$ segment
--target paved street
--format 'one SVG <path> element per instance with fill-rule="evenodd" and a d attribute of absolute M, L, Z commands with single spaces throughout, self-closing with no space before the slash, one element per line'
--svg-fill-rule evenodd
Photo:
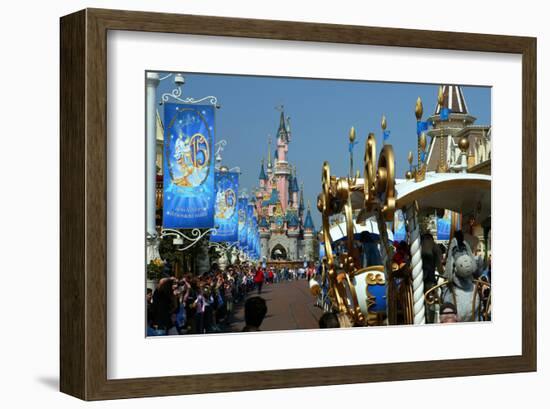
<path fill-rule="evenodd" d="M 311 329 L 318 328 L 318 320 L 322 314 L 322 310 L 314 305 L 314 297 L 310 294 L 307 280 L 297 280 L 295 281 L 278 283 L 271 285 L 264 285 L 261 296 L 266 300 L 268 311 L 261 327 L 261 331 L 276 330 Z M 244 302 L 236 308 L 232 323 L 230 324 L 232 332 L 236 332 L 241 331 L 244 326 Z M 249 297 L 257 295 L 257 291 L 249 292 Z"/>

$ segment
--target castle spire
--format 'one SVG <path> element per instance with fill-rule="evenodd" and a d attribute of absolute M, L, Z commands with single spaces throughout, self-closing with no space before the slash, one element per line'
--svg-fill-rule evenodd
<path fill-rule="evenodd" d="M 265 181 L 267 180 L 267 177 L 264 170 L 264 160 L 262 157 L 261 166 L 259 177 L 260 180 Z"/>
<path fill-rule="evenodd" d="M 308 205 L 307 212 L 304 224 L 304 229 L 314 230 L 314 226 L 311 214 L 311 208 L 309 200 L 308 201 Z"/>
<path fill-rule="evenodd" d="M 439 115 L 442 107 L 447 108 L 453 113 L 464 114 L 468 114 L 468 108 L 464 96 L 463 91 L 461 86 L 457 85 L 443 85 L 441 88 L 441 98 L 437 98 L 441 100 L 441 104 L 438 100 L 435 110 L 434 115 Z"/>
<path fill-rule="evenodd" d="M 268 170 L 272 168 L 271 155 L 271 137 L 269 134 L 268 145 L 268 162 L 267 164 Z"/>
<path fill-rule="evenodd" d="M 288 142 L 288 132 L 284 114 L 284 106 L 282 105 L 278 108 L 280 111 L 280 122 L 279 127 L 277 132 L 277 136 L 283 140 L 284 142 Z"/>
<path fill-rule="evenodd" d="M 303 182 L 301 183 L 300 196 L 299 209 L 300 213 L 302 213 L 304 209 L 304 200 L 303 195 L 304 187 Z"/>

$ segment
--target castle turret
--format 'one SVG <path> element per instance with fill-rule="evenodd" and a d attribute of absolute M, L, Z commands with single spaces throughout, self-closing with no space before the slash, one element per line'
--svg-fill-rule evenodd
<path fill-rule="evenodd" d="M 302 181 L 300 192 L 300 196 L 298 209 L 299 211 L 299 216 L 302 223 L 304 219 L 304 209 L 305 211 L 304 204 L 304 196 L 303 198 L 304 186 Z"/>
<path fill-rule="evenodd" d="M 268 155 L 267 170 L 267 174 L 269 178 L 271 178 L 273 165 L 272 166 L 271 155 L 271 137 L 269 137 L 268 142 Z"/>
<path fill-rule="evenodd" d="M 305 221 L 303 226 L 304 230 L 304 255 L 308 261 L 313 261 L 316 257 L 314 249 L 314 226 L 311 214 L 311 207 L 308 201 L 307 215 L 306 213 Z"/>
<path fill-rule="evenodd" d="M 293 209 L 298 209 L 298 194 L 300 190 L 298 186 L 298 183 L 296 173 L 296 167 L 294 167 L 294 173 L 291 177 L 291 181 L 289 185 L 289 203 Z"/>
<path fill-rule="evenodd" d="M 477 118 L 470 115 L 462 87 L 458 85 L 443 85 L 439 87 L 437 98 L 437 103 L 433 115 L 428 118 L 428 122 L 434 126 L 426 133 L 432 137 L 428 148 L 427 165 L 427 170 L 432 171 L 436 170 L 440 172 L 448 171 L 456 161 L 458 149 L 457 150 L 458 134 L 462 133 L 465 128 L 471 128 Z M 471 147 L 475 141 L 471 140 Z"/>
<path fill-rule="evenodd" d="M 261 164 L 260 175 L 259 173 L 260 186 L 261 188 L 265 188 L 268 179 L 265 172 L 264 167 L 264 161 L 262 158 Z"/>
<path fill-rule="evenodd" d="M 279 194 L 283 212 L 285 212 L 288 206 L 289 196 L 289 186 L 291 174 L 290 168 L 286 156 L 288 150 L 289 136 L 283 110 L 281 109 L 280 121 L 278 130 L 277 131 L 277 148 L 276 155 L 277 159 L 274 170 L 274 175 L 276 179 L 277 187 Z"/>

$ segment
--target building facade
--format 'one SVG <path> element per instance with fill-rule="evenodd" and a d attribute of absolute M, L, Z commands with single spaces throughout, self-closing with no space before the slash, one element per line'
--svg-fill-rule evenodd
<path fill-rule="evenodd" d="M 426 133 L 432 137 L 428 148 L 427 165 L 427 171 L 449 172 L 457 168 L 461 157 L 460 141 L 464 139 L 468 142 L 467 157 L 467 168 L 468 172 L 480 173 L 490 175 L 491 171 L 491 126 L 475 124 L 476 118 L 470 114 L 461 86 L 453 85 L 443 85 L 434 113 L 428 118 L 428 122 L 433 122 L 433 127 Z"/>
<path fill-rule="evenodd" d="M 426 132 L 431 138 L 428 148 L 427 167 L 427 172 L 462 172 L 477 173 L 491 175 L 491 126 L 475 124 L 476 119 L 469 111 L 465 97 L 461 86 L 453 85 L 443 85 L 438 96 L 438 102 L 433 113 L 428 119 L 434 126 Z M 472 249 L 487 254 L 490 250 L 490 220 L 479 221 L 475 213 L 461 215 L 460 220 L 461 228 L 469 238 Z M 425 229 L 437 238 L 437 215 L 427 216 Z M 464 153 L 466 154 L 466 164 L 461 160 Z"/>

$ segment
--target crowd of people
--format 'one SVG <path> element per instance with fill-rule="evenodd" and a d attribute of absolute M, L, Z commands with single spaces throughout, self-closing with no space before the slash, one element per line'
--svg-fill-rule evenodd
<path fill-rule="evenodd" d="M 252 317 L 261 315 L 261 303 L 250 296 L 255 292 L 259 297 L 265 285 L 272 285 L 280 282 L 311 278 L 315 273 L 313 266 L 298 269 L 286 268 L 276 269 L 258 265 L 229 266 L 222 271 L 217 264 L 213 264 L 211 271 L 198 276 L 187 274 L 180 279 L 170 275 L 170 271 L 165 271 L 165 277 L 161 278 L 155 288 L 147 288 L 146 296 L 147 314 L 147 336 L 198 334 L 228 332 L 235 307 L 251 300 L 248 314 Z M 251 318 L 251 323 L 242 329 L 250 332 L 252 328 L 258 328 L 258 319 Z M 245 303 L 245 319 L 247 312 L 247 304 Z"/>
<path fill-rule="evenodd" d="M 320 277 L 320 266 L 315 267 L 312 263 L 298 268 L 281 268 L 277 269 L 260 264 L 256 265 L 233 265 L 221 270 L 215 263 L 210 271 L 200 275 L 187 274 L 179 278 L 170 275 L 170 271 L 165 271 L 166 276 L 159 281 L 155 288 L 148 288 L 146 296 L 147 312 L 147 336 L 217 333 L 234 331 L 233 314 L 237 305 L 244 307 L 245 323 L 242 331 L 251 331 L 258 330 L 267 310 L 266 301 L 261 297 L 264 286 L 295 280 L 309 280 L 315 276 Z M 437 243 L 428 232 L 421 236 L 421 252 L 425 292 L 436 285 L 442 277 L 447 280 L 450 276 L 446 266 L 450 251 L 443 244 Z M 364 267 L 382 264 L 378 241 L 369 234 L 363 234 L 357 242 L 357 251 L 353 255 L 358 265 Z M 333 328 L 342 325 L 332 314 L 328 294 L 327 282 L 322 282 L 317 305 L 324 309 L 326 313 L 319 322 L 320 328 Z M 402 241 L 395 244 L 392 262 L 398 266 L 410 264 L 411 258 L 408 242 Z M 490 257 L 488 263 L 483 263 L 483 257 L 476 252 L 473 278 L 481 278 L 490 284 L 491 274 Z M 457 314 L 457 306 L 447 301 L 440 307 L 441 322 L 453 322 Z M 454 258 L 462 247 L 471 248 L 461 230 L 455 233 L 456 248 L 452 249 Z M 339 250 L 344 251 L 343 247 L 336 244 L 335 252 L 338 259 Z"/>

